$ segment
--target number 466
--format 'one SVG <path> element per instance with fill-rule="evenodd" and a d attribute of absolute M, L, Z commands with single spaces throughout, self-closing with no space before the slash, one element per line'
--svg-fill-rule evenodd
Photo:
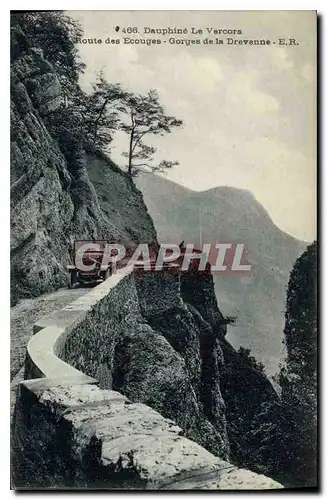
<path fill-rule="evenodd" d="M 124 33 L 138 33 L 138 28 L 136 27 L 126 27 L 128 28 L 123 28 L 122 31 Z"/>

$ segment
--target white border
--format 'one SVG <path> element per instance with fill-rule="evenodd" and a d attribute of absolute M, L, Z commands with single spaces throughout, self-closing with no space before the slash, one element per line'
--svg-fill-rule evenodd
<path fill-rule="evenodd" d="M 2 385 L 1 397 L 8 399 L 2 401 L 1 424 L 2 438 L 0 470 L 0 490 L 6 498 L 14 493 L 9 491 L 9 352 L 10 348 L 9 335 L 9 179 L 9 28 L 9 8 L 15 10 L 133 10 L 317 10 L 322 17 L 326 10 L 326 1 L 320 0 L 313 3 L 308 0 L 278 0 L 254 1 L 230 0 L 226 1 L 208 0 L 182 2 L 182 0 L 135 1 L 131 0 L 101 1 L 97 0 L 87 1 L 75 0 L 50 2 L 50 5 L 41 0 L 30 2 L 28 6 L 26 2 L 13 0 L 8 7 L 2 4 L 0 17 L 1 35 L 1 42 L 0 47 L 2 63 L 1 68 L 5 68 L 0 77 L 2 103 L 0 116 L 1 130 L 1 165 L 0 170 L 2 178 L 0 184 L 1 222 L 2 252 L 1 259 L 2 265 L 0 299 L 2 326 L 1 334 L 2 338 L 0 366 L 2 370 Z M 322 223 L 320 237 L 327 231 L 327 208 L 323 201 L 326 185 L 326 177 L 323 173 L 323 156 L 321 153 L 320 162 L 320 182 L 322 182 L 321 200 L 322 206 Z M 326 36 L 321 32 L 322 39 L 320 48 L 323 61 L 321 76 L 321 101 L 318 107 L 322 108 L 322 95 L 325 91 L 326 43 Z M 324 418 L 327 398 L 323 398 L 324 392 L 321 388 L 321 413 L 320 417 L 321 437 L 321 452 L 325 451 L 326 440 L 324 430 Z M 327 136 L 325 118 L 325 112 L 321 117 L 321 147 L 327 143 Z M 323 383 L 327 372 L 323 368 L 323 360 L 326 359 L 325 344 L 321 341 L 320 367 Z M 321 481 L 323 484 L 326 470 L 326 464 L 322 453 Z M 324 266 L 321 266 L 322 271 L 321 282 L 327 282 L 327 273 Z M 326 311 L 325 296 L 321 300 L 321 312 Z M 111 498 L 129 495 L 126 493 L 117 495 L 110 493 Z M 321 259 L 325 252 L 323 242 L 321 242 Z M 322 340 L 325 333 L 322 328 L 320 334 Z M 85 499 L 94 495 L 87 493 Z M 310 494 L 302 494 L 301 499 Z M 198 496 L 205 495 L 199 491 Z M 173 496 L 178 494 L 169 494 Z"/>

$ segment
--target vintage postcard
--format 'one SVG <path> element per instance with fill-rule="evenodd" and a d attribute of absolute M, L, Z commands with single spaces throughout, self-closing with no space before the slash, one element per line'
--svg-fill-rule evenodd
<path fill-rule="evenodd" d="M 316 131 L 317 15 L 312 11 L 11 11 L 11 486 L 18 490 L 280 490 L 292 488 L 317 488 L 317 338 Z"/>

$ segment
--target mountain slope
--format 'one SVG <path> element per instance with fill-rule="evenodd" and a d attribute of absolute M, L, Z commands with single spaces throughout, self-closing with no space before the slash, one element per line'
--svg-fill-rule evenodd
<path fill-rule="evenodd" d="M 202 243 L 214 243 L 218 241 L 241 242 L 247 246 L 247 259 L 251 266 L 251 272 L 243 275 L 228 273 L 221 273 L 215 276 L 215 289 L 223 315 L 236 316 L 236 324 L 229 327 L 227 338 L 237 349 L 240 345 L 250 348 L 255 356 L 266 364 L 267 373 L 271 374 L 276 373 L 282 352 L 283 320 L 285 293 L 289 273 L 296 259 L 305 247 L 305 243 L 297 240 L 283 232 L 274 225 L 267 212 L 249 191 L 228 187 L 218 187 L 202 192 L 195 192 L 159 176 L 150 174 L 141 174 L 137 179 L 137 185 L 143 193 L 145 202 L 156 226 L 159 241 L 183 241 L 200 245 L 200 224 L 202 235 Z"/>

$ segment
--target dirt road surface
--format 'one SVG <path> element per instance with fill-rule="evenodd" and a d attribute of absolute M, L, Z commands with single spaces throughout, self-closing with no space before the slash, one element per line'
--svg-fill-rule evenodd
<path fill-rule="evenodd" d="M 79 297 L 90 291 L 90 288 L 77 288 L 72 290 L 68 289 L 63 289 L 31 299 L 23 299 L 11 309 L 11 381 L 22 367 L 24 363 L 27 343 L 33 334 L 33 325 L 37 319 L 47 315 L 52 312 L 65 306 L 75 300 Z"/>

